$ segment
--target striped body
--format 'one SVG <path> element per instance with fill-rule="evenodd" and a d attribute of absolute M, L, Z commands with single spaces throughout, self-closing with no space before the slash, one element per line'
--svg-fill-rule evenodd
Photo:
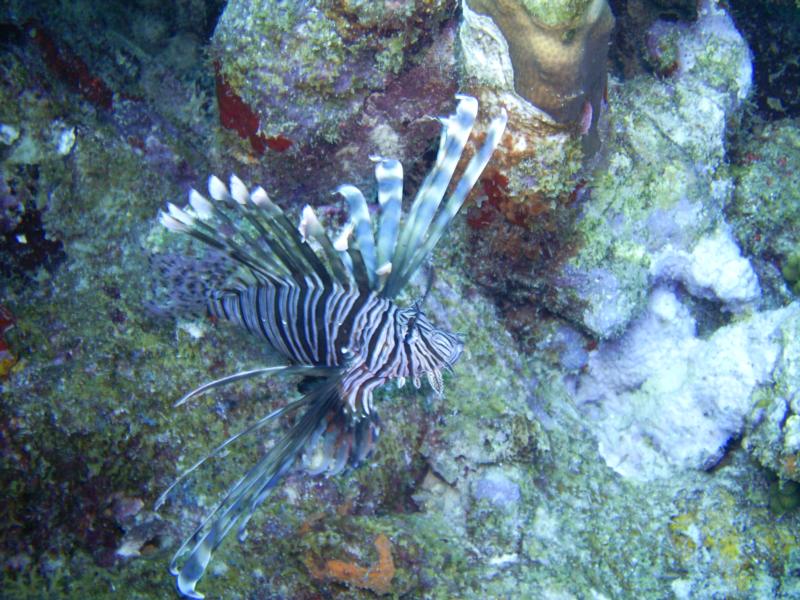
<path fill-rule="evenodd" d="M 350 415 L 366 415 L 372 411 L 372 391 L 392 379 L 411 379 L 419 387 L 420 376 L 425 375 L 436 391 L 441 393 L 441 370 L 452 367 L 461 353 L 462 345 L 456 336 L 433 327 L 421 311 L 414 307 L 401 309 L 395 303 L 372 292 L 364 294 L 354 289 L 347 290 L 337 284 L 327 287 L 310 278 L 306 278 L 303 287 L 287 280 L 280 284 L 264 283 L 221 295 L 209 301 L 209 313 L 244 327 L 250 333 L 262 337 L 277 351 L 295 363 L 331 367 L 346 366 L 340 392 Z"/>
<path fill-rule="evenodd" d="M 238 270 L 226 285 L 204 290 L 203 302 L 211 315 L 236 323 L 267 343 L 285 358 L 285 364 L 251 369 L 204 384 L 177 401 L 179 405 L 207 391 L 242 379 L 279 373 L 303 376 L 310 391 L 227 440 L 182 474 L 155 504 L 157 508 L 177 483 L 242 436 L 261 429 L 281 415 L 298 414 L 294 424 L 227 493 L 224 498 L 177 551 L 170 566 L 182 596 L 202 598 L 195 588 L 216 548 L 236 524 L 241 535 L 254 510 L 292 468 L 331 475 L 362 463 L 373 449 L 381 426 L 373 404 L 373 391 L 393 379 L 402 384 L 409 378 L 418 389 L 424 376 L 439 396 L 443 392 L 442 371 L 453 367 L 464 347 L 459 337 L 434 327 L 417 305 L 400 307 L 394 301 L 442 237 L 488 162 L 505 128 L 505 113 L 491 122 L 483 145 L 470 160 L 446 201 L 446 194 L 478 113 L 476 99 L 460 95 L 455 114 L 439 119 L 443 126 L 436 163 L 421 185 L 407 215 L 402 215 L 403 171 L 398 160 L 375 158 L 379 220 L 373 223 L 365 196 L 356 187 L 346 184 L 336 189 L 349 206 L 350 220 L 338 236 L 330 237 L 311 207 L 305 206 L 299 228 L 295 227 L 261 187 L 250 190 L 234 175 L 228 187 L 213 175 L 208 186 L 212 202 L 193 189 L 185 209 L 169 203 L 160 220 L 168 229 L 189 235 L 227 258 Z M 203 289 L 203 283 L 216 280 L 199 272 L 196 282 L 183 282 L 186 289 Z"/>

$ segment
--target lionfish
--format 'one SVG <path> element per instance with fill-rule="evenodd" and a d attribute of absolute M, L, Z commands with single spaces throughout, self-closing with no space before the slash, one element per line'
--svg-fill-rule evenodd
<path fill-rule="evenodd" d="M 291 469 L 333 476 L 347 467 L 355 468 L 371 454 L 379 434 L 379 419 L 373 404 L 373 390 L 393 379 L 402 386 L 409 377 L 418 389 L 424 375 L 438 395 L 442 395 L 442 371 L 453 367 L 464 347 L 458 336 L 434 327 L 417 303 L 403 308 L 394 301 L 442 237 L 494 152 L 507 123 L 505 111 L 490 123 L 483 146 L 473 156 L 447 200 L 442 203 L 473 126 L 478 107 L 477 99 L 459 95 L 455 114 L 439 118 L 443 127 L 435 164 L 422 183 L 402 224 L 403 170 L 398 160 L 375 158 L 379 216 L 375 232 L 365 196 L 353 185 L 342 185 L 336 190 L 347 202 L 350 217 L 341 234 L 330 238 L 311 207 L 305 206 L 298 229 L 260 186 L 251 191 L 234 175 L 227 186 L 213 175 L 207 184 L 212 201 L 192 189 L 187 208 L 170 205 L 160 215 L 161 223 L 172 231 L 188 234 L 225 257 L 240 275 L 217 287 L 207 281 L 203 301 L 209 315 L 232 322 L 261 338 L 285 359 L 286 364 L 246 370 L 206 383 L 182 397 L 176 406 L 209 390 L 248 378 L 277 374 L 303 375 L 306 394 L 267 415 L 226 441 L 182 474 L 156 502 L 157 509 L 178 482 L 241 436 L 257 430 L 285 414 L 301 413 L 293 425 L 228 492 L 175 554 L 169 566 L 182 596 L 203 598 L 195 588 L 217 547 L 236 524 L 241 539 L 256 508 Z"/>

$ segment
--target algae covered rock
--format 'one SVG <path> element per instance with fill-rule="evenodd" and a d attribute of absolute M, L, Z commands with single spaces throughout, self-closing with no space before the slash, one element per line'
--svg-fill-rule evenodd
<path fill-rule="evenodd" d="M 477 89 L 486 104 L 502 104 L 510 110 L 508 133 L 483 184 L 484 195 L 468 213 L 472 250 L 477 258 L 472 277 L 501 297 L 523 305 L 534 297 L 537 303 L 595 338 L 606 339 L 619 335 L 634 316 L 643 309 L 649 289 L 658 281 L 677 280 L 735 312 L 757 300 L 761 294 L 753 270 L 725 229 L 723 208 L 730 199 L 735 184 L 727 171 L 726 136 L 752 86 L 751 54 L 727 13 L 714 2 L 705 2 L 693 24 L 660 22 L 653 26 L 653 36 L 672 47 L 676 66 L 668 77 L 643 76 L 610 86 L 608 113 L 592 110 L 590 126 L 597 123 L 604 135 L 602 150 L 592 164 L 587 162 L 585 129 L 568 131 L 517 93 L 517 71 L 510 42 L 490 17 L 473 11 L 473 2 L 464 7 L 464 19 L 459 34 L 462 62 L 461 78 L 467 89 Z M 598 3 L 568 3 L 578 15 Z M 723 276 L 732 267 L 741 277 Z"/>
<path fill-rule="evenodd" d="M 748 416 L 743 445 L 759 462 L 779 475 L 781 479 L 800 482 L 800 392 L 800 319 L 796 318 L 786 324 L 779 333 L 783 349 L 771 381 L 755 394 L 753 408 Z"/>
<path fill-rule="evenodd" d="M 617 335 L 642 307 L 652 281 L 671 277 L 661 267 L 693 251 L 702 240 L 709 237 L 723 220 L 723 208 L 733 191 L 733 182 L 726 172 L 725 139 L 729 121 L 736 115 L 751 86 L 750 52 L 726 12 L 709 2 L 694 25 L 662 24 L 676 44 L 681 66 L 670 79 L 639 78 L 611 88 L 608 147 L 604 164 L 598 171 L 577 226 L 583 245 L 564 269 L 552 296 L 546 297 L 551 309 L 582 325 L 595 336 L 605 338 Z M 752 301 L 757 294 L 744 291 L 740 294 Z M 745 278 L 742 283 L 752 291 L 752 285 Z M 717 257 L 710 252 L 706 258 L 714 261 Z M 724 269 L 721 263 L 714 270 Z"/>
<path fill-rule="evenodd" d="M 737 160 L 733 170 L 736 180 L 735 191 L 727 207 L 727 215 L 744 250 L 768 264 L 773 264 L 782 270 L 789 287 L 795 286 L 799 278 L 795 273 L 796 256 L 800 247 L 800 144 L 797 120 L 786 119 L 760 126 L 738 151 Z"/>
<path fill-rule="evenodd" d="M 787 257 L 782 267 L 781 272 L 795 294 L 800 296 L 800 252 L 791 254 Z"/>
<path fill-rule="evenodd" d="M 318 140 L 337 141 L 344 123 L 360 110 L 366 97 L 372 92 L 383 89 L 388 79 L 406 64 L 408 51 L 412 46 L 425 45 L 449 13 L 449 1 L 417 2 L 413 0 L 393 3 L 349 2 L 340 3 L 261 0 L 254 2 L 235 0 L 228 3 L 219 21 L 212 40 L 212 53 L 218 63 L 218 75 L 226 86 L 225 95 L 239 97 L 252 112 L 258 126 L 253 132 L 270 140 L 278 139 L 301 146 Z"/>

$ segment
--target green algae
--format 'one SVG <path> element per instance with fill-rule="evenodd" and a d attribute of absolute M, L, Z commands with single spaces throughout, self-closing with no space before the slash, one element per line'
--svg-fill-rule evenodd
<path fill-rule="evenodd" d="M 769 506 L 771 511 L 778 515 L 782 515 L 787 512 L 796 510 L 800 505 L 800 484 L 794 481 L 776 481 L 770 484 L 769 493 Z"/>
<path fill-rule="evenodd" d="M 735 597 L 772 596 L 781 589 L 790 596 L 794 578 L 779 566 L 788 560 L 796 542 L 795 534 L 780 526 L 772 527 L 773 519 L 771 510 L 765 504 L 769 493 L 766 484 L 744 477 L 739 484 L 740 492 L 714 485 L 697 501 L 691 504 L 696 508 L 676 514 L 670 525 L 670 533 L 680 553 L 680 561 L 689 568 L 689 574 L 696 578 L 699 570 L 707 570 L 709 583 Z M 679 588 L 689 593 L 701 583 L 695 579 L 694 586 L 684 585 Z M 777 579 L 765 575 L 770 571 L 780 575 Z M 748 510 L 741 512 L 741 506 L 746 506 Z M 740 464 L 733 469 L 744 467 Z"/>
<path fill-rule="evenodd" d="M 172 329 L 146 312 L 143 300 L 152 275 L 140 239 L 153 227 L 155 210 L 165 198 L 176 195 L 172 186 L 150 171 L 140 156 L 109 129 L 97 124 L 82 129 L 71 155 L 50 160 L 44 148 L 38 184 L 50 193 L 37 201 L 44 211 L 47 234 L 63 242 L 66 259 L 53 273 L 39 271 L 35 286 L 20 277 L 4 283 L 4 304 L 15 314 L 16 326 L 7 336 L 20 361 L 10 380 L 4 383 L 3 426 L 14 433 L 14 446 L 21 464 L 4 472 L 9 522 L 25 524 L 31 537 L 16 547 L 21 560 L 33 560 L 32 566 L 4 581 L 4 591 L 25 598 L 47 589 L 59 597 L 105 597 L 121 590 L 132 590 L 141 597 L 161 597 L 170 592 L 164 584 L 167 555 L 158 547 L 172 538 L 168 533 L 152 538 L 153 552 L 145 558 L 119 562 L 113 555 L 126 529 L 138 527 L 138 523 L 119 523 L 111 512 L 117 495 L 143 499 L 148 508 L 140 515 L 144 521 L 153 518 L 149 509 L 158 492 L 173 474 L 180 431 L 200 432 L 210 424 L 203 412 L 189 412 L 189 419 L 177 420 L 170 409 L 171 401 L 195 382 L 186 369 L 207 370 L 211 361 L 226 352 L 186 352 Z M 31 129 L 45 131 L 53 113 L 64 113 L 66 106 L 39 102 L 7 104 L 21 108 L 19 119 Z M 58 557 L 52 564 L 36 565 L 38 559 L 51 554 Z M 207 448 L 205 438 L 197 448 L 198 453 Z M 225 435 L 220 425 L 215 435 Z"/>
<path fill-rule="evenodd" d="M 791 288 L 794 294 L 800 296 L 800 251 L 787 256 L 781 270 L 782 274 Z"/>
<path fill-rule="evenodd" d="M 733 171 L 736 181 L 734 196 L 726 209 L 729 219 L 744 250 L 756 256 L 777 260 L 783 267 L 797 251 L 800 241 L 800 206 L 797 201 L 800 191 L 800 137 L 797 120 L 783 120 L 757 127 L 753 133 L 737 151 L 738 159 Z"/>
<path fill-rule="evenodd" d="M 592 2 L 592 0 L 558 0 L 554 1 L 542 0 L 522 0 L 522 4 L 527 11 L 542 23 L 551 27 L 562 27 L 574 23 L 581 17 Z"/>
<path fill-rule="evenodd" d="M 557 202 L 559 198 L 565 198 L 574 190 L 576 181 L 585 170 L 584 162 L 586 158 L 580 137 L 561 135 L 537 138 L 536 154 L 519 162 L 510 174 L 508 187 L 510 199 L 513 203 L 516 198 L 524 198 L 536 194 L 540 194 Z"/>

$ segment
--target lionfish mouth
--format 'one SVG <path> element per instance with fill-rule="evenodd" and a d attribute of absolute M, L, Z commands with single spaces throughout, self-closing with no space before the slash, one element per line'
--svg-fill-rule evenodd
<path fill-rule="evenodd" d="M 452 350 L 450 356 L 446 360 L 447 368 L 452 369 L 453 365 L 458 361 L 463 351 L 464 347 L 464 342 L 460 338 L 456 338 L 452 345 Z"/>

